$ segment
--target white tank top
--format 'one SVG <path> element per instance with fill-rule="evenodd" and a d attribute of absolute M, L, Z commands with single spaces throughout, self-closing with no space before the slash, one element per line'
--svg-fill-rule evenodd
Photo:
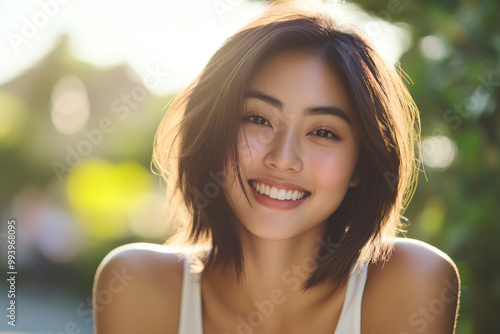
<path fill-rule="evenodd" d="M 203 334 L 201 295 L 201 290 L 199 280 L 200 274 L 191 272 L 189 260 L 187 256 L 184 259 L 184 269 L 181 304 L 179 328 L 178 334 Z M 347 285 L 345 298 L 337 326 L 333 334 L 361 334 L 361 306 L 362 298 L 367 276 L 367 264 L 359 273 L 354 271 L 350 275 Z"/>

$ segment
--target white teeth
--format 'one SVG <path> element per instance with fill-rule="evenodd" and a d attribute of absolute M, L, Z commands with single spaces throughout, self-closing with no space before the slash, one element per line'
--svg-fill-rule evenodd
<path fill-rule="evenodd" d="M 271 190 L 269 185 L 266 185 L 265 188 L 265 190 L 263 194 L 268 195 L 269 197 L 270 193 Z M 262 195 L 262 192 L 261 193 Z"/>
<path fill-rule="evenodd" d="M 278 197 L 278 191 L 276 187 L 271 187 L 271 191 L 270 192 L 269 197 L 273 199 L 277 199 Z"/>
<path fill-rule="evenodd" d="M 305 191 L 291 190 L 279 189 L 275 187 L 270 187 L 269 185 L 252 181 L 251 183 L 255 190 L 261 194 L 266 195 L 273 199 L 284 200 L 293 200 L 293 201 L 302 199 L 305 195 Z"/>
<path fill-rule="evenodd" d="M 283 189 L 280 189 L 278 193 L 278 199 L 280 200 L 284 200 L 286 199 L 286 195 L 287 191 Z"/>

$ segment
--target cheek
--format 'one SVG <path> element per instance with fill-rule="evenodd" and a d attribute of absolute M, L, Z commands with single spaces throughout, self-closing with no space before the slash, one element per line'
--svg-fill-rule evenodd
<path fill-rule="evenodd" d="M 238 152 L 240 159 L 242 162 L 251 161 L 251 158 L 254 153 L 251 151 L 254 151 L 254 146 L 250 138 L 244 136 L 240 136 L 239 141 L 238 148 Z"/>
<path fill-rule="evenodd" d="M 310 152 L 308 161 L 311 174 L 316 178 L 316 182 L 319 186 L 334 187 L 342 186 L 347 188 L 351 180 L 356 163 L 356 156 L 353 152 L 353 150 L 347 149 L 340 149 L 327 152 Z"/>
<path fill-rule="evenodd" d="M 269 131 L 247 131 L 246 134 L 240 134 L 238 148 L 238 150 L 242 164 L 246 165 L 251 164 L 252 160 L 256 158 L 261 153 L 272 138 L 272 133 Z"/>
<path fill-rule="evenodd" d="M 238 147 L 237 147 L 239 158 L 239 164 L 240 172 L 243 178 L 249 173 L 252 167 L 253 163 L 257 158 L 260 151 L 259 148 L 263 145 L 259 145 L 258 141 L 256 141 L 254 137 L 242 135 L 240 134 L 238 141 Z M 237 178 L 236 169 L 236 165 L 231 167 L 226 174 L 226 179 L 225 183 L 227 186 L 227 192 L 235 194 L 241 192 L 241 187 Z"/>

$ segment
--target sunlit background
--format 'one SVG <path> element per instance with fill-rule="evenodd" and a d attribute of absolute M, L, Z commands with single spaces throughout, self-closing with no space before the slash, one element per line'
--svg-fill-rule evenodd
<path fill-rule="evenodd" d="M 0 330 L 7 332 L 42 333 L 64 333 L 73 328 L 92 334 L 92 317 L 90 303 L 93 276 L 101 259 L 116 246 L 135 241 L 162 243 L 173 231 L 166 223 L 169 214 L 160 182 L 150 169 L 153 138 L 167 103 L 171 97 L 194 78 L 225 39 L 267 7 L 265 1 L 224 0 L 87 0 L 62 0 L 12 1 L 0 0 L 0 206 L 2 223 L 0 231 L 1 254 L 6 254 L 7 220 L 13 217 L 17 222 L 17 316 L 15 328 L 8 326 L 3 312 L 0 318 Z M 387 61 L 400 64 L 412 81 L 407 84 L 421 111 L 423 172 L 414 198 L 406 214 L 410 222 L 408 236 L 421 239 L 442 249 L 455 260 L 461 273 L 463 288 L 458 333 L 498 333 L 500 329 L 496 316 L 500 307 L 500 248 L 497 240 L 500 236 L 500 111 L 500 24 L 495 15 L 500 12 L 500 5 L 493 1 L 430 1 L 391 0 L 377 2 L 363 1 L 332 5 L 340 20 L 357 25 L 372 39 Z M 2 302 L 7 292 L 5 281 L 0 284 Z M 6 256 L 1 255 L 0 266 L 6 272 Z"/>

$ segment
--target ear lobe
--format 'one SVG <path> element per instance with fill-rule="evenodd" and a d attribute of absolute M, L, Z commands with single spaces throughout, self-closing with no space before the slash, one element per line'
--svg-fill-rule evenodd
<path fill-rule="evenodd" d="M 354 187 L 358 186 L 360 178 L 359 168 L 359 165 L 357 165 L 351 177 L 351 179 L 349 183 L 349 187 L 353 188 Z"/>
<path fill-rule="evenodd" d="M 359 177 L 357 176 L 353 177 L 350 182 L 349 185 L 349 187 L 353 188 L 357 186 L 358 186 L 359 182 Z"/>

